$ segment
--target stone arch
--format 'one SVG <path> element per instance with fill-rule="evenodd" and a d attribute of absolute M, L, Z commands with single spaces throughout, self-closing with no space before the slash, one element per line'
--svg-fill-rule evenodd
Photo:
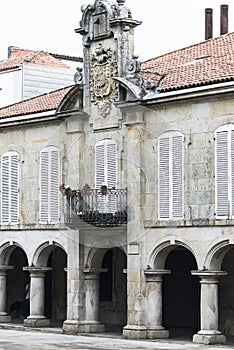
<path fill-rule="evenodd" d="M 85 267 L 97 268 L 101 267 L 103 258 L 107 251 L 111 249 L 109 248 L 91 248 L 89 252 L 88 253 L 85 263 Z M 125 247 L 117 247 L 126 255 L 127 255 L 127 251 Z"/>
<path fill-rule="evenodd" d="M 0 265 L 4 266 L 5 265 L 7 266 L 9 263 L 10 258 L 13 252 L 16 248 L 19 248 L 24 252 L 28 259 L 27 253 L 25 251 L 21 244 L 20 244 L 16 241 L 9 241 L 9 240 L 5 242 L 0 246 Z"/>
<path fill-rule="evenodd" d="M 28 269 L 31 273 L 31 278 L 34 278 L 35 273 L 42 271 L 43 275 L 42 276 L 41 291 L 40 291 L 44 298 L 44 316 L 52 321 L 49 322 L 61 325 L 66 320 L 67 314 L 67 277 L 66 273 L 67 265 L 67 253 L 63 246 L 58 241 L 50 240 L 42 243 L 37 247 L 33 255 L 32 264 Z"/>
<path fill-rule="evenodd" d="M 150 267 L 154 269 L 164 269 L 165 263 L 166 260 L 169 253 L 177 247 L 181 246 L 191 252 L 197 262 L 196 256 L 197 256 L 196 252 L 185 242 L 173 238 L 162 242 L 151 251 L 147 264 Z"/>
<path fill-rule="evenodd" d="M 43 266 L 47 266 L 47 263 L 49 256 L 53 250 L 57 247 L 61 248 L 65 253 L 67 253 L 64 248 L 61 244 L 55 241 L 46 241 L 39 246 L 38 246 L 33 255 L 32 262 L 33 265 L 42 267 Z"/>
<path fill-rule="evenodd" d="M 207 253 L 204 265 L 207 269 L 215 271 L 220 271 L 221 267 L 224 257 L 228 251 L 232 249 L 234 246 L 234 239 L 233 237 L 228 239 L 217 241 L 211 246 Z"/>

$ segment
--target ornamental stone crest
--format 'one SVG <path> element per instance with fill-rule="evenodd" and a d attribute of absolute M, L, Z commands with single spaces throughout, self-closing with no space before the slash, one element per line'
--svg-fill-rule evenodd
<path fill-rule="evenodd" d="M 90 93 L 91 101 L 98 105 L 99 110 L 101 115 L 105 116 L 109 113 L 110 109 L 110 104 L 117 98 L 118 94 L 117 83 L 113 79 L 113 77 L 116 77 L 118 71 L 117 67 L 117 63 L 114 51 L 110 48 L 104 48 L 101 43 L 100 43 L 91 56 L 90 82 Z M 105 106 L 109 106 L 108 108 L 104 108 Z M 105 113 L 102 112 L 105 110 Z"/>

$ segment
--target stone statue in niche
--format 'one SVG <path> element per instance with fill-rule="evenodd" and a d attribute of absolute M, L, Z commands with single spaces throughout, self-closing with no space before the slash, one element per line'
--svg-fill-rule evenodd
<path fill-rule="evenodd" d="M 106 116 L 110 111 L 110 103 L 114 101 L 118 97 L 117 83 L 113 79 L 113 77 L 117 76 L 117 64 L 116 60 L 115 53 L 111 48 L 106 48 L 100 43 L 96 48 L 91 56 L 90 82 L 90 95 L 91 101 L 98 105 L 99 109 L 101 115 Z"/>

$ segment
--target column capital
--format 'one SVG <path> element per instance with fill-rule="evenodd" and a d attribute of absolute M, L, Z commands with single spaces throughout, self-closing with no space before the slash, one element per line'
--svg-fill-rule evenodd
<path fill-rule="evenodd" d="M 201 278 L 201 283 L 218 283 L 220 277 L 225 276 L 228 274 L 226 271 L 216 271 L 204 270 L 206 271 L 198 270 L 192 270 L 191 273 L 192 275 L 197 276 Z"/>
<path fill-rule="evenodd" d="M 31 277 L 44 277 L 45 273 L 45 272 L 50 271 L 53 269 L 50 267 L 37 267 L 25 266 L 27 267 L 23 267 L 24 272 L 25 271 L 28 271 L 30 273 Z"/>
<path fill-rule="evenodd" d="M 83 268 L 82 271 L 85 275 L 85 279 L 99 279 L 101 273 L 109 271 L 108 270 L 108 268 Z"/>
<path fill-rule="evenodd" d="M 164 275 L 172 273 L 171 272 L 171 270 L 161 269 L 153 270 L 155 269 L 147 269 L 143 271 L 145 272 L 144 273 L 146 278 L 146 282 L 161 282 Z"/>
<path fill-rule="evenodd" d="M 5 275 L 9 269 L 10 270 L 11 270 L 15 267 L 13 266 L 6 266 L 0 265 L 0 275 Z"/>

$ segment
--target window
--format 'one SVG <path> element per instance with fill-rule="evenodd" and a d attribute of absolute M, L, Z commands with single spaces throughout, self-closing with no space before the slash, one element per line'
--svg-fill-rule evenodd
<path fill-rule="evenodd" d="M 215 133 L 216 157 L 216 217 L 219 218 L 226 219 L 233 218 L 234 214 L 234 124 L 230 124 L 221 127 L 217 129 Z"/>
<path fill-rule="evenodd" d="M 18 224 L 19 220 L 19 153 L 12 151 L 10 151 L 3 154 L 1 158 L 1 225 L 13 225 Z"/>
<path fill-rule="evenodd" d="M 102 184 L 106 184 L 108 188 L 116 188 L 117 184 L 117 145 L 114 141 L 107 139 L 98 142 L 95 147 L 95 160 L 96 176 L 95 178 L 96 188 L 100 188 Z"/>
<path fill-rule="evenodd" d="M 184 185 L 183 178 L 183 143 L 184 137 L 180 132 L 174 131 L 163 133 L 159 138 L 158 144 L 159 156 L 159 219 L 181 219 L 183 216 L 183 189 Z"/>
<path fill-rule="evenodd" d="M 115 189 L 117 185 L 117 143 L 109 139 L 105 139 L 97 143 L 95 147 L 95 167 L 96 171 L 95 178 L 95 187 L 99 190 L 104 183 L 109 189 Z M 107 196 L 100 196 L 98 199 L 99 211 L 104 212 L 115 212 L 117 207 L 116 199 L 113 195 L 110 196 L 107 191 Z"/>
<path fill-rule="evenodd" d="M 59 189 L 60 167 L 60 153 L 58 148 L 53 146 L 48 146 L 41 150 L 40 155 L 40 223 L 45 224 L 54 224 L 59 222 Z"/>

